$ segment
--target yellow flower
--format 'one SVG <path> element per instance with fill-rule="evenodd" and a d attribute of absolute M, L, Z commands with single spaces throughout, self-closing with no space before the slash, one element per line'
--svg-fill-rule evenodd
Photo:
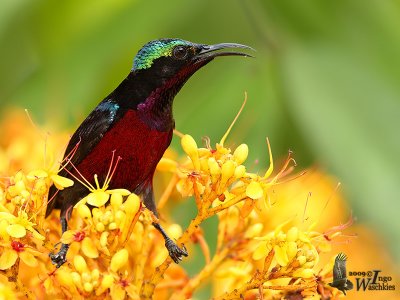
<path fill-rule="evenodd" d="M 70 179 L 59 175 L 55 172 L 48 170 L 41 169 L 37 169 L 28 173 L 27 178 L 31 179 L 38 178 L 50 178 L 56 187 L 57 189 L 62 190 L 65 188 L 70 187 L 74 184 L 73 180 Z"/>
<path fill-rule="evenodd" d="M 8 235 L 14 238 L 21 238 L 26 236 L 26 230 L 30 231 L 36 239 L 43 240 L 46 238 L 38 233 L 32 226 L 37 225 L 29 221 L 29 218 L 26 212 L 20 210 L 17 217 L 8 212 L 0 212 L 0 219 L 7 221 L 8 224 L 6 228 Z"/>
<path fill-rule="evenodd" d="M 35 257 L 41 254 L 39 251 L 35 250 L 28 246 L 18 241 L 12 241 L 3 251 L 0 257 L 0 270 L 5 270 L 11 268 L 16 262 L 18 258 L 27 265 L 31 267 L 35 267 L 39 264 Z"/>

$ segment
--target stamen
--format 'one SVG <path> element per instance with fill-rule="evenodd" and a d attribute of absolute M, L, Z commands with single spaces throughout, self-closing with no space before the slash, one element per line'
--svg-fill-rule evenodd
<path fill-rule="evenodd" d="M 181 138 L 185 135 L 184 134 L 176 129 L 175 130 L 174 128 L 173 133 L 179 137 L 180 138 Z"/>
<path fill-rule="evenodd" d="M 100 188 L 98 180 L 98 176 L 96 173 L 94 176 L 95 183 L 98 191 Z"/>
<path fill-rule="evenodd" d="M 293 161 L 294 165 L 296 165 L 296 161 L 291 157 L 292 152 L 290 151 L 289 150 L 288 156 L 286 160 L 284 165 L 276 176 L 272 179 L 270 183 L 273 184 L 275 184 L 278 179 L 280 178 L 283 173 L 287 168 L 290 162 Z"/>
<path fill-rule="evenodd" d="M 268 148 L 270 164 L 269 163 L 269 167 L 266 172 L 264 176 L 264 178 L 267 178 L 272 174 L 274 166 L 273 161 L 272 151 L 271 147 L 268 136 L 266 139 L 266 140 Z"/>
<path fill-rule="evenodd" d="M 320 215 L 317 221 L 317 223 L 319 222 L 323 214 L 323 213 L 330 201 L 337 192 L 341 184 L 339 181 L 336 186 L 328 198 L 324 206 L 321 211 Z"/>
<path fill-rule="evenodd" d="M 278 185 L 286 183 L 294 180 L 306 174 L 307 172 L 307 170 L 305 170 L 303 171 L 298 174 L 294 176 L 292 176 L 292 177 L 282 181 L 276 182 L 275 185 Z M 282 174 L 283 177 L 290 173 L 294 170 L 294 167 L 291 167 L 287 170 L 291 172 L 286 172 Z"/>
<path fill-rule="evenodd" d="M 110 164 L 106 177 L 106 179 L 110 177 L 109 176 L 113 165 L 116 149 L 115 148 L 112 152 L 112 155 Z M 104 184 L 105 186 L 106 184 L 106 180 Z"/>
<path fill-rule="evenodd" d="M 205 146 L 208 150 L 212 150 L 211 145 L 210 137 L 206 136 L 204 136 L 203 138 L 202 136 L 203 143 L 204 141 Z"/>
<path fill-rule="evenodd" d="M 71 160 L 75 154 L 80 144 L 81 140 L 79 140 L 73 148 L 65 157 L 61 162 L 60 165 L 62 166 L 59 170 L 58 172 L 59 172 L 65 168 Z M 66 161 L 68 162 L 63 165 L 64 161 Z"/>
<path fill-rule="evenodd" d="M 67 169 L 64 170 L 76 180 L 84 186 L 89 190 L 92 191 L 96 189 L 91 185 L 91 184 L 79 171 L 71 161 L 72 160 L 68 159 L 68 163 L 70 163 L 73 168 L 83 180 L 83 181 L 80 179 L 70 171 Z"/>
<path fill-rule="evenodd" d="M 103 187 L 103 189 L 107 189 L 111 181 L 111 180 L 115 173 L 120 160 L 123 158 L 120 155 L 119 157 L 118 155 L 117 160 L 113 169 L 110 176 L 107 178 L 105 180 Z"/>
<path fill-rule="evenodd" d="M 40 208 L 37 209 L 37 210 L 32 216 L 29 220 L 29 221 L 41 213 L 42 210 L 49 205 L 50 202 L 54 200 L 59 191 L 60 190 L 57 190 L 52 197 L 42 204 Z"/>
<path fill-rule="evenodd" d="M 220 141 L 220 144 L 222 147 L 226 139 L 234 125 L 241 113 L 244 108 L 245 105 L 247 101 L 247 92 L 245 92 L 245 97 L 242 105 L 239 111 L 233 121 L 224 135 Z"/>
<path fill-rule="evenodd" d="M 308 204 L 308 202 L 311 197 L 312 193 L 310 191 L 307 196 L 307 197 L 303 213 L 302 222 L 303 224 L 306 219 L 305 218 L 305 216 Z"/>

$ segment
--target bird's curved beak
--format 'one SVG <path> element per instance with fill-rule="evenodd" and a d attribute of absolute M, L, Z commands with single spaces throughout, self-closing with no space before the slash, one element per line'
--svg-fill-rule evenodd
<path fill-rule="evenodd" d="M 232 48 L 237 48 L 250 50 L 255 51 L 252 47 L 245 45 L 234 43 L 219 43 L 221 44 L 207 45 L 200 45 L 200 51 L 195 55 L 195 59 L 198 60 L 211 60 L 216 57 L 221 56 L 237 56 L 254 57 L 251 55 L 243 52 L 237 51 L 218 51 L 221 50 L 226 50 Z"/>

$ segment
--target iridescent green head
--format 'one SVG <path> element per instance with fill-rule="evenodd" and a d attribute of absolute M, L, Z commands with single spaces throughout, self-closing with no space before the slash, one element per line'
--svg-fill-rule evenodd
<path fill-rule="evenodd" d="M 179 39 L 161 39 L 155 40 L 149 42 L 142 47 L 134 59 L 133 68 L 135 70 L 147 69 L 151 67 L 154 61 L 155 60 L 162 57 L 171 57 L 173 54 L 173 49 L 178 46 L 189 47 L 193 46 L 193 43 Z"/>
<path fill-rule="evenodd" d="M 164 59 L 168 59 L 171 63 L 175 62 L 179 65 L 185 65 L 202 63 L 201 66 L 218 56 L 238 55 L 243 56 L 251 56 L 242 52 L 222 51 L 217 50 L 224 50 L 228 48 L 238 48 L 253 49 L 250 47 L 244 45 L 232 43 L 225 43 L 213 45 L 197 44 L 180 39 L 162 39 L 150 41 L 141 48 L 134 59 L 133 66 L 133 71 L 149 69 L 157 60 Z"/>

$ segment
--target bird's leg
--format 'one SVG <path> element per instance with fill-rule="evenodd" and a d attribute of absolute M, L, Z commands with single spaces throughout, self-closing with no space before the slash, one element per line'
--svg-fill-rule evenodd
<path fill-rule="evenodd" d="M 164 238 L 165 242 L 165 246 L 169 252 L 169 256 L 173 259 L 174 262 L 178 264 L 182 259 L 182 256 L 188 257 L 188 254 L 184 245 L 182 249 L 178 247 L 174 241 L 169 237 L 159 223 L 153 222 L 152 225 L 161 233 Z"/>
<path fill-rule="evenodd" d="M 66 256 L 69 248 L 69 244 L 66 244 L 62 243 L 59 252 L 55 253 L 51 252 L 49 256 L 53 264 L 58 268 L 66 262 Z M 60 219 L 62 230 L 62 234 L 66 231 L 68 230 L 67 217 L 68 211 L 66 214 L 62 213 Z"/>
<path fill-rule="evenodd" d="M 169 253 L 169 255 L 173 260 L 177 264 L 181 261 L 183 256 L 187 257 L 188 253 L 184 247 L 182 249 L 178 247 L 174 241 L 170 238 L 159 223 L 156 221 L 151 224 L 163 235 L 165 242 L 165 246 Z M 152 181 L 146 182 L 142 189 L 143 201 L 147 209 L 153 212 L 154 216 L 158 218 L 158 214 L 155 203 L 154 199 L 154 195 L 152 185 Z"/>

